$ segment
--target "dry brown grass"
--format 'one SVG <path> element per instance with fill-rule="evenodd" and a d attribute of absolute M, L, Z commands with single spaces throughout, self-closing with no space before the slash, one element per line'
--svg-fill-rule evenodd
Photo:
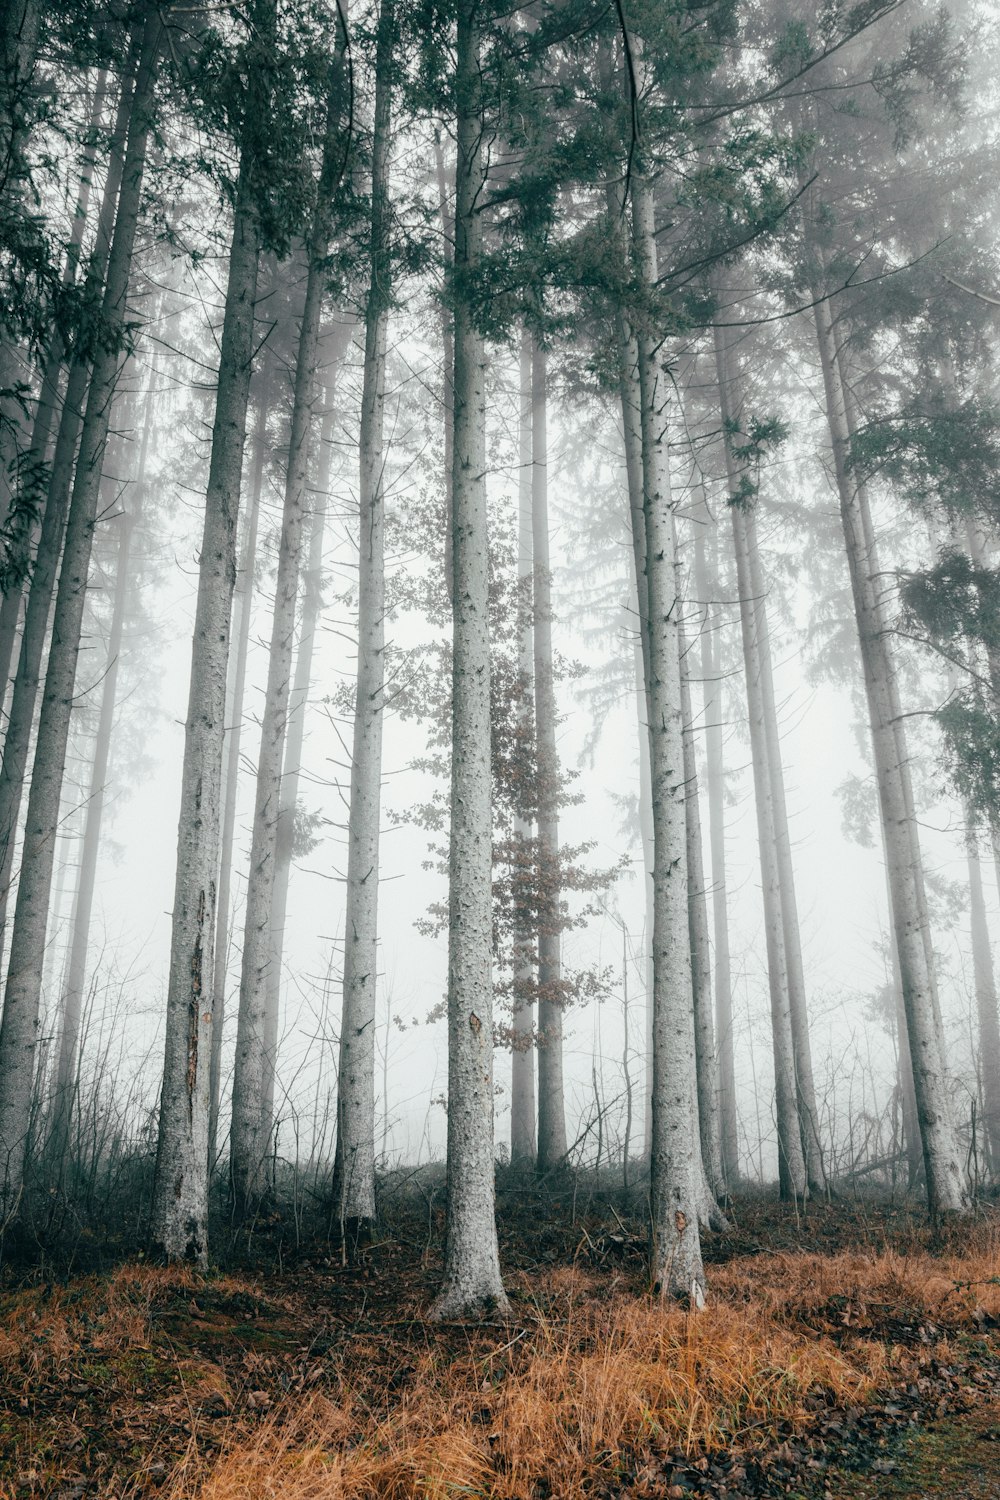
<path fill-rule="evenodd" d="M 287 1396 L 272 1382 L 270 1405 L 254 1406 L 252 1376 L 205 1358 L 194 1332 L 188 1346 L 199 1357 L 163 1359 L 163 1313 L 207 1328 L 199 1304 L 213 1306 L 213 1331 L 225 1321 L 228 1296 L 261 1299 L 308 1339 L 310 1311 L 321 1312 L 322 1282 L 273 1291 L 268 1284 L 229 1276 L 208 1283 L 191 1271 L 127 1265 L 109 1278 L 88 1277 L 66 1288 L 28 1291 L 7 1299 L 0 1322 L 0 1381 L 12 1393 L 59 1382 L 86 1357 L 105 1356 L 110 1370 L 133 1350 L 160 1349 L 154 1380 L 160 1417 L 181 1434 L 160 1493 L 170 1500 L 449 1500 L 461 1495 L 490 1500 L 523 1500 L 542 1476 L 559 1500 L 583 1500 L 600 1480 L 611 1486 L 676 1452 L 767 1449 L 792 1430 L 804 1430 L 827 1405 L 860 1406 L 876 1391 L 912 1378 L 932 1354 L 947 1355 L 947 1337 L 1000 1314 L 1000 1238 L 981 1231 L 962 1249 L 937 1256 L 922 1248 L 833 1254 L 773 1253 L 738 1259 L 712 1270 L 710 1306 L 698 1315 L 661 1304 L 605 1272 L 566 1268 L 510 1277 L 519 1315 L 505 1330 L 411 1332 L 397 1336 L 391 1324 L 354 1325 L 331 1350 L 321 1381 Z M 202 1416 L 199 1402 L 213 1389 L 225 1392 L 228 1416 Z M 152 1478 L 139 1466 L 130 1493 L 148 1495 Z M 394 1360 L 403 1372 L 389 1387 Z"/>
<path fill-rule="evenodd" d="M 963 1255 L 873 1253 L 760 1255 L 715 1270 L 710 1307 L 694 1315 L 621 1291 L 609 1297 L 597 1276 L 579 1271 L 551 1272 L 541 1284 L 521 1278 L 522 1299 L 537 1294 L 526 1315 L 489 1354 L 446 1359 L 429 1350 L 387 1413 L 375 1416 L 347 1387 L 336 1401 L 319 1397 L 287 1406 L 252 1434 L 236 1425 L 229 1446 L 206 1476 L 191 1469 L 175 1476 L 169 1500 L 425 1500 L 463 1495 L 518 1500 L 544 1475 L 552 1494 L 572 1500 L 592 1492 L 596 1476 L 611 1480 L 640 1468 L 644 1459 L 679 1449 L 687 1453 L 732 1446 L 764 1448 L 792 1428 L 808 1427 L 820 1405 L 856 1405 L 911 1371 L 928 1355 L 897 1345 L 881 1326 L 926 1324 L 939 1339 L 949 1330 L 975 1326 L 979 1308 L 1000 1317 L 1000 1247 L 991 1239 Z"/>
<path fill-rule="evenodd" d="M 195 1271 L 184 1267 L 164 1268 L 140 1264 L 126 1264 L 107 1277 L 89 1276 L 65 1286 L 36 1287 L 5 1298 L 0 1314 L 0 1381 L 9 1389 L 22 1383 L 57 1377 L 78 1359 L 82 1348 L 105 1355 L 148 1347 L 154 1309 L 181 1294 L 194 1295 L 205 1282 Z M 258 1290 L 250 1284 L 230 1277 L 216 1284 L 235 1292 Z"/>

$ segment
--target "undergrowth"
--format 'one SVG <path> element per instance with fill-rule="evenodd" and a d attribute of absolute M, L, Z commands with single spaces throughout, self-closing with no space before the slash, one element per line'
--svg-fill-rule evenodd
<path fill-rule="evenodd" d="M 635 1271 L 577 1264 L 511 1272 L 512 1318 L 501 1326 L 434 1329 L 420 1318 L 434 1268 L 424 1265 L 388 1284 L 327 1268 L 287 1277 L 213 1276 L 132 1264 L 62 1286 L 30 1287 L 7 1297 L 0 1326 L 0 1380 L 10 1396 L 95 1388 L 94 1409 L 121 1401 L 119 1417 L 140 1429 L 145 1405 L 172 1434 L 167 1462 L 152 1463 L 152 1447 L 101 1493 L 123 1497 L 158 1493 L 170 1500 L 449 1500 L 462 1495 L 489 1500 L 653 1493 L 667 1455 L 766 1450 L 838 1408 L 860 1407 L 885 1388 L 917 1380 L 930 1364 L 950 1361 L 954 1344 L 1000 1323 L 1000 1236 L 983 1225 L 943 1254 L 922 1247 L 756 1253 L 712 1268 L 710 1304 L 700 1315 L 673 1308 L 647 1296 Z M 46 1493 L 58 1455 L 38 1455 L 39 1419 L 31 1406 L 31 1429 L 15 1432 L 7 1454 L 20 1469 L 21 1493 Z M 330 1300 L 337 1289 L 351 1300 L 335 1308 Z"/>

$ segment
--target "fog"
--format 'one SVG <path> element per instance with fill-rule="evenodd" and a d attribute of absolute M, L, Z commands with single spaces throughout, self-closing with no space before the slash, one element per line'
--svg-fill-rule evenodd
<path fill-rule="evenodd" d="M 0 1086 L 5 1215 L 137 1166 L 151 1237 L 167 1256 L 205 1261 L 209 1190 L 237 1221 L 306 1183 L 347 1224 L 374 1219 L 374 1184 L 448 1160 L 449 1244 L 461 1244 L 462 1189 L 498 1163 L 557 1176 L 603 1169 L 669 1191 L 704 1226 L 737 1185 L 779 1186 L 786 1199 L 871 1186 L 956 1209 L 997 1172 L 1000 1049 L 991 939 L 997 922 L 997 339 L 995 6 L 885 5 L 813 16 L 802 7 L 646 7 L 333 6 L 121 7 L 96 3 L 26 12 L 6 40 L 2 429 L 4 474 L 6 971 Z M 28 682 L 37 631 L 46 632 L 38 692 Z"/>

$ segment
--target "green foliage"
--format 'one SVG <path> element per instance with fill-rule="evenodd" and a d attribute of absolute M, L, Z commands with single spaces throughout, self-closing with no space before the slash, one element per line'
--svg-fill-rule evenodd
<path fill-rule="evenodd" d="M 853 438 L 849 462 L 865 481 L 878 477 L 892 484 L 910 503 L 922 508 L 941 508 L 961 515 L 984 517 L 995 523 L 1000 517 L 996 478 L 1000 470 L 1000 411 L 973 398 L 951 408 L 942 401 L 931 404 L 925 399 L 908 401 L 898 409 L 868 422 Z"/>

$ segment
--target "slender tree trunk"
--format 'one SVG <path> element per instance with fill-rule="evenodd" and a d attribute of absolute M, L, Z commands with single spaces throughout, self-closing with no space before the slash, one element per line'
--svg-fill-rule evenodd
<path fill-rule="evenodd" d="M 478 0 L 459 0 L 455 80 L 457 128 L 454 294 L 454 444 L 451 499 L 453 638 L 451 821 L 449 870 L 448 1077 L 448 1179 L 444 1279 L 431 1314 L 441 1320 L 507 1306 L 500 1273 L 495 1213 L 492 981 L 492 851 L 489 603 L 485 420 L 485 347 L 473 315 L 472 296 L 481 259 L 482 233 L 479 205 L 485 187 Z"/>
<path fill-rule="evenodd" d="M 242 143 L 220 355 L 217 395 L 202 540 L 182 774 L 163 1078 L 154 1199 L 154 1236 L 168 1260 L 207 1261 L 208 1140 L 214 946 L 219 865 L 220 802 L 230 625 L 236 570 L 236 539 L 248 399 L 254 352 L 254 311 L 259 267 L 260 231 L 257 214 L 258 164 L 253 133 L 265 131 L 269 108 L 260 52 L 249 61 L 245 127 L 252 135 Z M 255 40 L 263 52 L 275 22 L 274 0 L 257 0 L 253 12 Z"/>
<path fill-rule="evenodd" d="M 756 606 L 747 513 L 738 503 L 730 502 L 739 599 L 753 769 L 771 1007 L 780 1192 L 783 1199 L 801 1199 L 807 1190 L 806 1168 L 798 1116 L 794 1047 L 774 809 L 774 789 L 770 773 L 761 661 L 760 617 Z M 721 416 L 724 432 L 730 433 L 732 421 L 728 351 L 722 329 L 715 328 L 715 351 Z M 724 444 L 727 476 L 731 496 L 738 494 L 738 476 L 728 435 Z"/>
<path fill-rule="evenodd" d="M 217 1159 L 221 1087 L 221 1065 L 230 951 L 232 886 L 245 690 L 251 621 L 258 526 L 268 445 L 267 425 L 270 406 L 270 369 L 267 365 L 262 372 L 254 440 L 250 500 L 245 518 L 239 568 L 235 589 L 231 637 L 237 648 L 228 673 L 227 726 L 224 732 L 224 751 L 220 859 L 213 969 L 209 1123 L 209 1169 Z"/>
<path fill-rule="evenodd" d="M 0 14 L 0 195 L 5 196 L 14 189 L 21 173 L 28 101 L 31 94 L 43 7 L 39 0 L 7 0 Z"/>
<path fill-rule="evenodd" d="M 525 902 L 519 901 L 515 935 L 512 1073 L 511 1096 L 511 1163 L 535 1166 L 537 1149 L 535 1069 L 536 1063 L 534 1001 L 536 978 L 536 946 Z M 527 329 L 522 330 L 520 360 L 518 590 L 518 662 L 523 698 L 519 706 L 519 727 L 527 746 L 533 737 L 533 629 L 532 625 L 533 569 L 532 532 L 532 338 Z M 519 883 L 528 877 L 526 850 L 534 832 L 529 815 L 519 813 L 515 822 L 515 839 L 523 865 L 518 872 Z"/>
<path fill-rule="evenodd" d="M 444 569 L 449 589 L 454 566 L 451 550 L 451 473 L 454 451 L 454 320 L 446 301 L 441 304 L 441 347 L 442 365 L 441 390 L 444 401 L 444 462 L 447 514 L 444 531 Z M 448 182 L 440 136 L 435 136 L 435 167 L 438 174 L 438 210 L 441 215 L 441 251 L 446 288 L 454 266 L 454 215 L 448 207 Z"/>
<path fill-rule="evenodd" d="M 730 1189 L 739 1179 L 738 1127 L 736 1101 L 731 968 L 727 904 L 725 830 L 725 788 L 720 653 L 707 620 L 700 633 L 700 660 L 703 689 L 706 753 L 706 786 L 709 816 L 713 907 L 715 1018 L 715 1029 L 718 1064 L 721 1164 L 723 1180 Z M 716 542 L 715 523 L 711 521 L 711 567 L 705 537 L 699 524 L 695 539 L 695 586 L 706 612 L 720 591 L 715 555 Z"/>
<path fill-rule="evenodd" d="M 680 683 L 683 724 L 683 756 L 688 894 L 688 919 L 694 1011 L 697 1101 L 702 1160 L 714 1196 L 725 1192 L 721 1161 L 720 1125 L 713 1015 L 711 956 L 703 854 L 699 794 L 690 685 L 689 649 L 683 628 L 680 633 Z"/>
<path fill-rule="evenodd" d="M 50 1138 L 55 1158 L 64 1164 L 75 1100 L 80 1020 L 85 993 L 91 922 L 117 696 L 117 683 L 130 581 L 130 561 L 133 535 L 140 523 L 145 495 L 145 478 L 151 433 L 157 372 L 155 359 L 151 365 L 134 487 L 135 499 L 131 511 L 123 511 L 120 522 L 117 565 L 105 670 L 91 773 L 63 1000 L 62 1023 L 56 1075 L 56 1094 Z"/>
<path fill-rule="evenodd" d="M 695 1108 L 695 1049 L 688 911 L 685 792 L 680 652 L 680 602 L 677 597 L 675 519 L 669 478 L 666 409 L 670 387 L 660 364 L 657 339 L 646 327 L 637 338 L 641 409 L 645 577 L 648 613 L 649 721 L 654 837 L 654 985 L 650 1272 L 655 1287 L 662 1293 L 687 1297 L 697 1307 L 705 1298 L 699 1228 L 700 1154 Z M 640 163 L 634 165 L 631 189 L 635 260 L 641 286 L 648 292 L 656 285 L 657 269 L 652 188 Z"/>
<path fill-rule="evenodd" d="M 41 0 L 8 0 L 0 9 L 0 211 L 5 219 L 27 212 L 19 201 L 25 190 L 25 152 L 42 13 Z M 0 519 L 6 517 L 11 495 L 11 482 L 16 472 L 19 432 L 23 418 L 22 404 L 15 391 L 25 378 L 13 332 L 5 323 L 0 325 Z"/>
<path fill-rule="evenodd" d="M 388 185 L 392 96 L 390 79 L 396 39 L 394 0 L 381 0 L 377 43 L 370 252 L 371 276 L 367 298 L 360 438 L 358 659 L 352 753 L 344 955 L 343 1001 L 338 1078 L 338 1217 L 349 1256 L 354 1254 L 375 1219 L 375 1043 L 384 666 L 384 491 L 385 463 L 383 441 L 386 346 L 391 287 Z"/>
<path fill-rule="evenodd" d="M 30 498 L 36 512 L 44 502 L 47 475 L 46 462 L 58 405 L 60 380 L 66 347 L 57 333 L 45 357 L 28 452 L 18 468 L 17 485 L 23 499 Z M 13 538 L 7 560 L 7 586 L 0 604 L 0 684 L 6 684 L 14 657 L 14 648 L 24 589 L 30 573 L 30 560 L 39 533 L 39 521 L 25 516 Z M 62 280 L 64 288 L 72 287 L 76 279 L 91 193 L 96 150 L 96 137 L 106 97 L 106 71 L 101 69 L 95 91 L 88 137 L 84 151 L 76 205 Z M 120 166 L 127 116 L 123 118 L 118 154 Z M 127 82 L 122 83 L 122 96 L 131 93 Z"/>
<path fill-rule="evenodd" d="M 532 353 L 532 502 L 533 652 L 536 748 L 538 783 L 539 913 L 538 954 L 538 1057 L 537 1168 L 543 1174 L 564 1161 L 567 1150 L 563 1072 L 563 997 L 561 959 L 559 831 L 558 818 L 559 770 L 556 736 L 557 715 L 553 671 L 551 582 L 547 495 L 546 356 L 535 342 Z"/>
<path fill-rule="evenodd" d="M 338 27 L 338 47 L 331 63 L 323 155 L 312 225 L 306 247 L 308 271 L 296 361 L 285 491 L 259 755 L 249 871 L 233 1090 L 230 1166 L 234 1210 L 240 1219 L 257 1204 L 264 1190 L 264 1165 L 270 1150 L 270 1121 L 265 1119 L 266 1076 L 275 1068 L 275 1057 L 266 1058 L 265 1043 L 268 976 L 272 953 L 271 929 L 282 768 L 291 678 L 312 426 L 318 394 L 316 375 L 332 211 L 340 156 L 340 104 L 344 39 Z"/>
<path fill-rule="evenodd" d="M 121 361 L 112 336 L 107 338 L 95 354 L 64 548 L 32 778 L 0 1038 L 0 1157 L 5 1173 L 5 1198 L 9 1205 L 22 1189 L 24 1146 L 29 1120 L 45 938 L 61 794 L 93 533 L 113 397 Z M 146 150 L 153 119 L 155 66 L 163 25 L 159 10 L 152 5 L 147 13 L 102 312 L 108 334 L 124 333 L 132 256 L 140 210 Z"/>
<path fill-rule="evenodd" d="M 849 466 L 850 428 L 830 306 L 817 289 L 814 312 L 838 494 L 863 664 L 902 986 L 924 1158 L 928 1203 L 931 1216 L 965 1207 L 966 1193 L 945 1073 L 914 805 L 895 673 L 879 587 L 879 569 L 865 487 L 854 483 Z"/>
<path fill-rule="evenodd" d="M 781 751 L 775 695 L 764 577 L 759 551 L 755 510 L 745 511 L 745 522 L 750 580 L 759 658 L 761 703 L 767 746 L 767 760 L 771 789 L 777 869 L 784 940 L 795 1067 L 796 1098 L 809 1190 L 823 1194 L 827 1191 L 810 1044 L 807 1001 Z"/>
<path fill-rule="evenodd" d="M 17 668 L 6 729 L 0 780 L 0 940 L 5 928 L 13 868 L 15 840 L 27 769 L 45 646 L 49 636 L 49 620 L 66 528 L 66 518 L 91 369 L 87 357 L 74 359 L 67 380 L 36 557 L 28 589 Z M 130 56 L 130 64 L 120 96 L 114 132 L 110 144 L 106 184 L 85 285 L 86 298 L 98 300 L 104 288 L 125 161 L 125 151 L 134 99 L 134 70 L 143 29 L 139 25 Z"/>
<path fill-rule="evenodd" d="M 989 929 L 986 911 L 977 834 L 971 811 L 966 808 L 966 846 L 969 875 L 971 939 L 979 1034 L 979 1063 L 982 1082 L 983 1116 L 990 1174 L 995 1176 L 1000 1169 L 1000 1021 Z"/>
<path fill-rule="evenodd" d="M 271 1134 L 274 1114 L 275 1068 L 268 1065 L 277 1055 L 284 939 L 289 885 L 294 849 L 295 825 L 307 705 L 309 697 L 316 631 L 322 606 L 323 560 L 326 508 L 329 502 L 334 422 L 334 382 L 326 386 L 326 409 L 320 434 L 320 476 L 311 520 L 308 562 L 302 581 L 303 595 L 299 637 L 289 709 L 277 832 L 271 930 L 271 953 L 265 1021 L 265 1059 L 264 1116 L 266 1133 Z"/>
<path fill-rule="evenodd" d="M 643 505 L 641 414 L 637 344 L 622 307 L 616 309 L 619 394 L 622 413 L 622 433 L 629 511 L 633 592 L 636 603 L 636 641 L 634 650 L 639 750 L 639 787 L 638 810 L 640 840 L 642 846 L 645 902 L 644 967 L 645 994 L 644 1033 L 645 1044 L 644 1067 L 644 1157 L 649 1162 L 652 1144 L 653 979 L 653 955 L 652 942 L 654 891 L 653 868 L 653 828 L 649 731 L 648 597 L 645 585 L 645 528 Z M 619 191 L 611 185 L 607 191 L 609 233 L 621 246 L 623 256 L 628 252 L 622 232 L 622 203 Z"/>

